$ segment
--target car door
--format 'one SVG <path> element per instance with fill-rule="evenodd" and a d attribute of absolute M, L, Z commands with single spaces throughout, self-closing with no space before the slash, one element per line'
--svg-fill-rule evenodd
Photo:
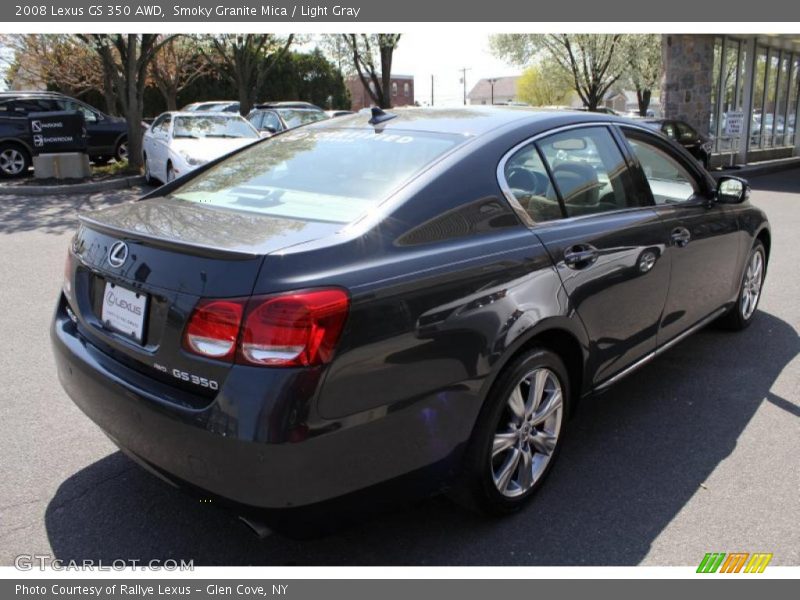
<path fill-rule="evenodd" d="M 522 148 L 504 163 L 504 174 L 510 191 L 535 222 L 533 230 L 548 250 L 575 311 L 583 323 L 590 338 L 592 363 L 589 367 L 595 386 L 611 378 L 654 350 L 659 321 L 667 295 L 670 263 L 664 253 L 668 241 L 667 233 L 648 196 L 637 193 L 629 167 L 612 131 L 604 123 L 568 129 L 537 139 L 535 143 Z"/>
<path fill-rule="evenodd" d="M 659 345 L 666 343 L 688 329 L 710 317 L 735 296 L 739 286 L 738 260 L 739 246 L 738 225 L 735 206 L 715 203 L 713 199 L 714 181 L 701 170 L 688 154 L 652 133 L 624 126 L 622 130 L 636 160 L 635 176 L 652 196 L 658 214 L 669 232 L 668 254 L 671 266 L 670 287 L 659 331 Z"/>

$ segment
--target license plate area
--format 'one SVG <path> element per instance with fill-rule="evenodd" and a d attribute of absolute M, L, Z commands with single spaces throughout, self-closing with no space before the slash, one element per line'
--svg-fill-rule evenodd
<path fill-rule="evenodd" d="M 147 294 L 134 291 L 106 280 L 101 307 L 101 321 L 105 327 L 129 338 L 140 344 L 143 344 L 145 322 L 147 313 L 148 298 Z"/>

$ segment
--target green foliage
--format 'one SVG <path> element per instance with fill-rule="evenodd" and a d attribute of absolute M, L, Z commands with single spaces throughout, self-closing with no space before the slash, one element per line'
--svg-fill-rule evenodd
<path fill-rule="evenodd" d="M 553 61 L 545 59 L 533 65 L 525 70 L 517 81 L 517 93 L 518 99 L 533 106 L 549 106 L 566 104 L 573 89 L 570 73 Z"/>

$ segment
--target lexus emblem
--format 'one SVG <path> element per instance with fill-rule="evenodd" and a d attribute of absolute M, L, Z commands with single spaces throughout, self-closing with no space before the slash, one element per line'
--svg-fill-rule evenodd
<path fill-rule="evenodd" d="M 109 264 L 113 267 L 117 268 L 122 266 L 128 258 L 128 248 L 127 244 L 121 241 L 118 241 L 113 244 L 110 249 L 107 258 Z"/>

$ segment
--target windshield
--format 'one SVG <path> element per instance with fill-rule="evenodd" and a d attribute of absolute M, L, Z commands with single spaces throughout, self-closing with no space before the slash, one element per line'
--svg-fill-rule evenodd
<path fill-rule="evenodd" d="M 324 112 L 311 109 L 277 109 L 277 111 L 286 123 L 287 127 L 289 129 L 328 118 Z"/>
<path fill-rule="evenodd" d="M 390 195 L 396 189 L 429 164 L 464 140 L 463 136 L 397 131 L 389 133 L 358 129 L 301 129 L 270 138 L 227 159 L 178 188 L 171 196 L 184 200 L 233 209 L 299 219 L 343 223 L 349 223 Z"/>
<path fill-rule="evenodd" d="M 212 115 L 200 115 L 196 116 L 180 116 L 175 118 L 173 133 L 173 138 L 256 138 L 260 136 L 244 119 L 237 117 L 228 117 Z"/>

